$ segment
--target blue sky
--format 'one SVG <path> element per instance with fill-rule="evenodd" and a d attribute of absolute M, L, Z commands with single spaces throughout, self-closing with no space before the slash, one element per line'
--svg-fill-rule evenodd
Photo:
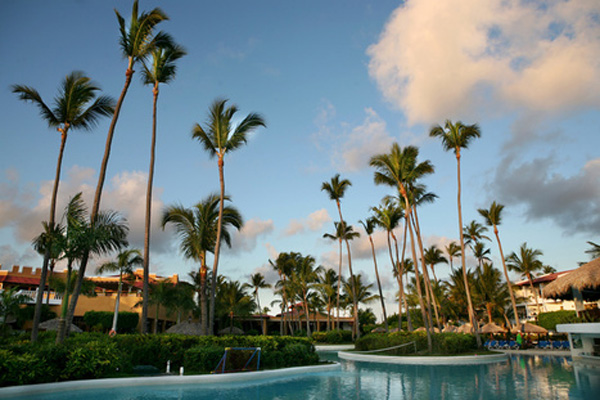
<path fill-rule="evenodd" d="M 480 124 L 482 137 L 462 154 L 464 223 L 479 218 L 476 210 L 497 201 L 507 206 L 500 232 L 506 254 L 525 243 L 544 252 L 543 261 L 559 270 L 571 269 L 586 258 L 587 240 L 598 242 L 600 227 L 600 5 L 596 2 L 445 1 L 424 0 L 401 3 L 394 1 L 271 1 L 169 2 L 141 1 L 140 10 L 161 6 L 171 19 L 159 25 L 187 49 L 188 55 L 180 60 L 176 80 L 160 89 L 158 117 L 158 142 L 153 219 L 157 223 L 163 206 L 178 203 L 188 207 L 218 189 L 217 163 L 190 137 L 193 124 L 205 122 L 209 105 L 220 96 L 238 105 L 240 118 L 250 112 L 260 112 L 269 126 L 254 133 L 246 146 L 226 157 L 226 189 L 246 220 L 246 227 L 234 237 L 234 248 L 225 251 L 219 271 L 233 279 L 247 280 L 250 274 L 259 270 L 275 281 L 267 261 L 282 251 L 297 251 L 315 256 L 320 265 L 337 268 L 337 246 L 322 239 L 323 233 L 332 232 L 337 210 L 319 186 L 338 172 L 353 183 L 342 203 L 345 218 L 355 225 L 390 189 L 374 185 L 369 157 L 387 151 L 392 143 L 420 146 L 421 158 L 433 162 L 437 172 L 424 181 L 440 198 L 419 212 L 426 245 L 444 245 L 458 238 L 456 207 L 456 164 L 454 156 L 426 135 L 431 127 L 448 119 Z M 118 27 L 113 7 L 128 19 L 133 1 L 25 1 L 3 3 L 0 15 L 0 69 L 0 108 L 3 114 L 0 141 L 0 261 L 4 269 L 14 265 L 42 265 L 29 244 L 48 215 L 50 193 L 60 138 L 41 121 L 36 108 L 19 100 L 10 91 L 10 84 L 33 85 L 49 103 L 66 73 L 81 69 L 101 86 L 104 94 L 118 97 L 124 82 L 125 64 L 118 45 Z M 142 248 L 144 203 L 151 129 L 152 88 L 141 85 L 138 65 L 116 129 L 102 207 L 121 210 L 131 222 L 131 245 Z M 59 211 L 78 190 L 91 203 L 108 128 L 107 119 L 91 132 L 71 132 L 67 143 L 61 181 Z M 179 273 L 182 277 L 198 266 L 182 259 L 171 232 L 154 225 L 151 270 L 164 275 Z M 363 238 L 352 244 L 356 270 L 374 279 L 369 243 Z M 393 283 L 383 235 L 375 237 L 388 303 L 396 289 Z M 494 262 L 500 267 L 496 242 L 488 242 Z M 446 276 L 450 267 L 440 265 L 437 276 Z"/>

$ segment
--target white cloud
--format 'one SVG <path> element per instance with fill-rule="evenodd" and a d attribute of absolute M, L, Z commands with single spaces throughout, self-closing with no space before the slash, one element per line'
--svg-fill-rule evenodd
<path fill-rule="evenodd" d="M 523 2 L 515 0 L 450 0 L 442 2 L 434 0 L 408 1 L 393 12 L 378 41 L 368 49 L 370 73 L 387 99 L 405 112 L 410 123 L 438 123 L 447 118 L 468 118 L 482 111 L 492 113 L 506 109 L 527 108 L 546 112 L 565 111 L 583 107 L 598 107 L 600 103 L 600 51 L 599 19 L 600 5 L 597 1 L 575 1 Z"/>
<path fill-rule="evenodd" d="M 238 253 L 241 251 L 250 251 L 255 248 L 259 237 L 264 236 L 270 233 L 274 230 L 274 224 L 271 219 L 264 221 L 257 218 L 254 218 L 245 222 L 242 228 L 238 233 L 237 231 L 233 234 L 232 245 L 232 253 Z"/>
<path fill-rule="evenodd" d="M 308 215 L 307 218 L 300 220 L 296 219 L 292 219 L 285 230 L 283 234 L 285 236 L 291 236 L 302 233 L 307 229 L 314 232 L 322 229 L 324 225 L 332 220 L 328 213 L 326 209 L 321 209 L 316 211 L 315 211 Z"/>

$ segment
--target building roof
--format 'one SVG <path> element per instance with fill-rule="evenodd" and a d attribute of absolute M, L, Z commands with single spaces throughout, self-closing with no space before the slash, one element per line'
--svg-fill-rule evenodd
<path fill-rule="evenodd" d="M 538 285 L 542 283 L 552 282 L 560 277 L 569 273 L 573 271 L 574 270 L 568 270 L 566 271 L 562 271 L 554 273 L 548 274 L 543 275 L 533 279 L 533 283 L 534 285 Z M 529 285 L 529 280 L 526 279 L 515 283 L 516 286 L 522 286 Z"/>

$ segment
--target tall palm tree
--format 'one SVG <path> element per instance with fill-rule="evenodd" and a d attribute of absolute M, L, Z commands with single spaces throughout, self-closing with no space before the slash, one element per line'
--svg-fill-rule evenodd
<path fill-rule="evenodd" d="M 258 312 L 261 317 L 261 321 L 263 321 L 261 308 L 260 304 L 259 293 L 258 295 L 259 289 L 271 288 L 271 284 L 266 282 L 264 276 L 260 273 L 256 273 L 251 275 L 250 280 L 251 281 L 249 287 L 253 289 L 254 295 L 256 300 Z M 267 333 L 264 325 L 261 323 L 261 325 L 263 331 L 263 335 L 266 335 Z"/>
<path fill-rule="evenodd" d="M 374 243 L 372 236 L 373 233 L 377 224 L 375 218 L 371 217 L 363 221 L 359 221 L 365 230 L 370 242 L 376 277 L 376 281 L 379 293 L 383 316 L 384 320 L 384 324 L 386 332 L 389 330 L 387 318 L 387 314 L 385 305 L 385 301 L 383 295 L 382 288 L 377 266 L 377 259 L 376 259 Z"/>
<path fill-rule="evenodd" d="M 230 324 L 230 333 L 233 333 L 233 322 L 236 315 L 239 316 L 249 315 L 256 306 L 246 291 L 246 287 L 239 282 L 230 280 L 224 282 L 220 286 L 218 299 L 220 308 L 223 314 L 224 315 L 229 316 Z"/>
<path fill-rule="evenodd" d="M 399 329 L 402 325 L 402 305 L 404 300 L 404 292 L 403 277 L 405 270 L 405 263 L 398 261 L 398 243 L 394 231 L 398 226 L 403 216 L 402 208 L 397 206 L 396 202 L 386 199 L 377 207 L 372 207 L 371 210 L 374 214 L 373 217 L 376 224 L 386 231 L 387 235 L 388 252 L 394 276 L 396 277 L 399 288 L 398 317 L 399 319 Z M 391 241 L 394 240 L 396 251 L 396 261 L 394 258 Z M 403 247 L 407 241 L 404 239 Z"/>
<path fill-rule="evenodd" d="M 319 274 L 321 271 L 322 267 L 316 267 L 316 262 L 313 256 L 303 256 L 299 255 L 299 257 L 295 257 L 295 267 L 292 274 L 292 281 L 297 287 L 302 300 L 306 321 L 306 328 L 307 336 L 311 338 L 308 298 L 309 292 L 318 282 Z"/>
<path fill-rule="evenodd" d="M 450 242 L 445 248 L 446 254 L 448 254 L 451 270 L 453 270 L 453 258 L 456 257 L 460 257 L 461 255 L 461 247 L 455 242 Z"/>
<path fill-rule="evenodd" d="M 370 291 L 373 285 L 374 284 L 364 284 L 362 274 L 358 274 L 350 278 L 355 280 L 354 285 L 351 284 L 347 281 L 344 282 L 344 289 L 346 296 L 350 299 L 349 303 L 355 302 L 350 298 L 354 295 L 352 289 L 353 285 L 356 289 L 356 303 L 361 304 L 367 304 L 377 299 L 378 295 L 374 294 Z"/>
<path fill-rule="evenodd" d="M 56 209 L 56 205 L 62 165 L 62 161 L 69 130 L 90 130 L 96 126 L 101 117 L 108 116 L 114 112 L 114 100 L 108 96 L 96 96 L 100 89 L 90 78 L 85 76 L 83 72 L 75 71 L 65 77 L 60 86 L 59 93 L 55 98 L 52 109 L 45 103 L 37 90 L 31 87 L 22 85 L 12 85 L 12 92 L 18 95 L 20 100 L 29 101 L 36 105 L 39 109 L 42 117 L 51 128 L 56 128 L 61 135 L 61 139 L 50 206 L 50 213 L 48 224 L 50 230 L 54 229 Z M 32 341 L 37 341 L 38 327 L 40 321 L 43 290 L 39 290 L 37 296 L 32 331 Z M 51 253 L 51 245 L 45 249 L 40 282 L 40 287 L 45 287 L 49 262 Z"/>
<path fill-rule="evenodd" d="M 478 241 L 471 245 L 474 257 L 478 260 L 478 268 L 481 269 L 482 267 L 483 262 L 486 261 L 490 262 L 491 260 L 489 256 L 491 252 L 489 248 L 486 248 L 484 243 L 480 241 Z"/>
<path fill-rule="evenodd" d="M 115 10 L 120 32 L 119 42 L 123 55 L 127 60 L 127 68 L 125 72 L 125 84 L 117 101 L 109 128 L 94 198 L 90 219 L 94 223 L 99 212 L 101 197 L 115 129 L 123 102 L 131 82 L 134 71 L 134 65 L 148 54 L 158 45 L 166 41 L 169 36 L 161 32 L 154 34 L 154 28 L 161 22 L 168 19 L 167 15 L 159 8 L 155 8 L 149 12 L 138 13 L 138 0 L 133 4 L 131 17 L 128 22 Z M 73 294 L 68 313 L 68 327 L 72 320 L 89 258 L 89 254 L 85 254 L 80 263 L 80 273 Z M 142 329 L 145 334 L 146 326 L 142 324 Z"/>
<path fill-rule="evenodd" d="M 214 251 L 219 220 L 219 210 L 221 210 L 221 199 L 219 195 L 213 193 L 189 209 L 180 205 L 170 206 L 164 210 L 162 220 L 163 229 L 168 224 L 173 225 L 180 242 L 180 249 L 185 258 L 193 260 L 200 263 L 199 273 L 201 284 L 200 288 L 201 328 L 201 333 L 205 335 L 209 332 L 206 292 L 206 279 L 208 271 L 206 259 L 207 252 Z M 228 229 L 230 227 L 241 229 L 243 220 L 238 210 L 232 206 L 223 206 L 222 211 L 222 239 L 230 248 L 231 244 L 231 236 Z M 229 197 L 225 195 L 224 200 L 229 201 Z M 215 274 L 213 270 L 213 281 Z"/>
<path fill-rule="evenodd" d="M 232 152 L 246 143 L 248 135 L 260 126 L 266 127 L 263 117 L 255 113 L 248 114 L 240 123 L 234 126 L 233 121 L 235 115 L 238 110 L 237 106 L 233 105 L 226 107 L 227 100 L 216 99 L 210 107 L 208 122 L 205 128 L 198 124 L 193 127 L 192 138 L 199 140 L 211 158 L 216 156 L 218 160 L 218 166 L 220 186 L 220 195 L 221 199 L 214 251 L 213 276 L 211 288 L 211 302 L 209 316 L 209 333 L 213 335 L 215 297 L 222 230 L 223 205 L 225 194 L 224 165 L 224 158 L 226 154 Z"/>
<path fill-rule="evenodd" d="M 440 137 L 444 150 L 449 151 L 454 151 L 457 162 L 457 197 L 458 221 L 460 237 L 461 253 L 461 260 L 467 298 L 468 302 L 470 322 L 473 327 L 477 326 L 476 317 L 470 293 L 469 286 L 466 282 L 467 278 L 466 265 L 465 241 L 463 231 L 461 196 L 461 168 L 460 170 L 461 149 L 466 149 L 473 140 L 482 136 L 478 124 L 466 125 L 459 121 L 454 123 L 447 119 L 444 126 L 437 125 L 431 129 L 429 135 L 432 137 Z M 475 333 L 478 346 L 481 346 L 481 339 L 477 329 L 475 329 Z"/>
<path fill-rule="evenodd" d="M 149 298 L 149 303 L 155 307 L 155 316 L 153 332 L 154 334 L 158 334 L 158 330 L 160 311 L 160 307 L 162 306 L 166 308 L 168 314 L 173 308 L 173 294 L 175 285 L 168 279 L 166 279 L 150 285 Z M 135 306 L 140 306 L 143 300 Z"/>
<path fill-rule="evenodd" d="M 493 227 L 493 230 L 497 240 L 501 261 L 502 259 L 503 270 L 507 288 L 510 295 L 515 320 L 517 327 L 520 323 L 516 303 L 515 296 L 512 288 L 512 284 L 509 277 L 505 259 L 499 235 L 498 227 L 501 223 L 502 212 L 505 206 L 494 201 L 491 205 L 489 209 L 478 209 L 479 214 L 484 218 L 486 225 Z"/>
<path fill-rule="evenodd" d="M 489 324 L 492 322 L 492 314 L 494 310 L 498 310 L 504 315 L 504 309 L 507 299 L 507 291 L 506 286 L 502 285 L 500 271 L 494 268 L 491 263 L 484 262 L 482 266 L 477 273 L 476 283 L 475 285 L 477 297 L 486 310 Z"/>
<path fill-rule="evenodd" d="M 340 179 L 340 174 L 336 174 L 329 182 L 322 182 L 321 191 L 325 191 L 331 200 L 335 200 L 340 219 L 340 224 L 346 226 L 341 209 L 341 200 L 345 194 L 346 190 L 353 184 L 347 179 Z M 351 278 L 353 275 L 350 246 L 348 239 L 344 239 L 346 244 L 348 259 L 348 267 Z M 358 319 L 358 308 L 357 304 L 353 304 L 355 325 L 357 337 L 360 337 L 360 329 L 358 329 L 359 320 Z M 352 285 L 355 280 L 351 280 Z"/>
<path fill-rule="evenodd" d="M 534 274 L 542 269 L 544 265 L 539 258 L 544 253 L 538 249 L 527 248 L 527 243 L 523 243 L 519 249 L 519 253 L 513 252 L 506 258 L 508 269 L 519 273 L 522 277 L 526 277 L 529 282 L 531 290 L 534 296 L 538 314 L 539 315 L 541 311 L 538 299 L 537 292 L 534 287 L 533 282 L 533 278 Z"/>
<path fill-rule="evenodd" d="M 435 245 L 431 245 L 430 247 L 425 250 L 425 261 L 430 267 L 432 271 L 436 283 L 438 280 L 436 276 L 434 267 L 438 264 L 443 263 L 448 264 L 448 260 L 444 256 L 442 251 Z"/>
<path fill-rule="evenodd" d="M 427 334 L 429 352 L 432 351 L 433 347 L 427 312 L 423 299 L 423 294 L 421 289 L 417 256 L 415 244 L 415 239 L 411 222 L 412 214 L 407 185 L 414 184 L 419 179 L 428 174 L 432 173 L 434 169 L 432 164 L 428 161 L 419 163 L 417 160 L 419 149 L 413 146 L 408 146 L 402 149 L 397 143 L 393 143 L 390 153 L 381 154 L 372 157 L 369 164 L 376 169 L 374 176 L 374 180 L 376 184 L 384 184 L 396 188 L 404 200 L 405 210 L 405 216 L 411 241 L 411 249 L 414 265 L 415 263 L 416 284 L 419 300 Z"/>
<path fill-rule="evenodd" d="M 175 78 L 176 70 L 176 61 L 186 54 L 185 50 L 180 46 L 174 43 L 169 39 L 166 43 L 162 43 L 151 51 L 142 61 L 143 64 L 142 77 L 144 85 L 152 85 L 153 101 L 152 135 L 150 153 L 150 161 L 146 195 L 145 233 L 144 240 L 143 268 L 144 272 L 143 279 L 143 293 L 147 295 L 149 288 L 149 264 L 151 213 L 152 195 L 154 171 L 156 143 L 157 105 L 159 90 L 159 84 L 166 84 L 170 82 Z M 147 326 L 148 296 L 144 294 L 142 309 L 142 327 Z"/>
<path fill-rule="evenodd" d="M 119 277 L 117 295 L 115 303 L 115 308 L 111 331 L 117 332 L 117 326 L 120 300 L 122 289 L 123 275 L 132 276 L 135 271 L 135 267 L 143 264 L 143 260 L 141 253 L 138 249 L 128 249 L 120 252 L 117 256 L 115 261 L 109 261 L 102 264 L 97 270 L 97 274 L 103 274 L 107 272 L 119 272 Z"/>

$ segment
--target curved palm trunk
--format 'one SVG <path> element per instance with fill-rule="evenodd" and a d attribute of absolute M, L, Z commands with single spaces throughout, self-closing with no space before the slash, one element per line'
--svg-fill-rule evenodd
<path fill-rule="evenodd" d="M 401 330 L 402 326 L 402 315 L 403 317 L 402 308 L 402 301 L 404 297 L 403 282 L 403 267 L 396 261 L 394 261 L 391 244 L 390 235 L 394 240 L 396 244 L 395 236 L 392 231 L 388 231 L 387 240 L 390 259 L 392 266 L 396 271 L 396 278 L 399 286 L 398 317 L 398 329 Z M 398 254 L 395 255 L 398 256 Z"/>
<path fill-rule="evenodd" d="M 145 230 L 144 241 L 143 276 L 143 292 L 144 294 L 142 304 L 142 325 L 141 323 L 142 333 L 146 333 L 147 325 L 148 303 L 148 297 L 146 294 L 149 290 L 149 254 L 150 238 L 151 216 L 152 194 L 155 159 L 157 114 L 157 101 L 159 93 L 158 82 L 155 82 L 153 90 L 153 114 L 152 133 L 150 159 L 149 172 L 147 185 L 146 200 Z"/>
<path fill-rule="evenodd" d="M 302 292 L 304 304 L 304 308 L 306 320 L 306 327 L 307 337 L 311 337 L 310 320 L 307 296 L 306 290 L 303 290 Z"/>
<path fill-rule="evenodd" d="M 72 260 L 69 258 L 67 266 L 67 273 L 65 289 L 63 294 L 63 298 L 61 308 L 61 315 L 59 319 L 59 325 L 58 323 L 57 333 L 55 341 L 56 344 L 62 343 L 61 338 L 64 338 L 66 331 L 66 324 L 68 308 L 69 300 L 69 283 L 71 278 L 72 268 Z"/>
<path fill-rule="evenodd" d="M 457 184 L 458 188 L 457 195 L 457 199 L 459 230 L 461 246 L 461 259 L 463 275 L 463 280 L 464 280 L 466 296 L 468 301 L 468 311 L 471 325 L 474 330 L 478 347 L 481 347 L 482 343 L 478 330 L 478 325 L 472 302 L 467 276 L 465 254 L 465 247 L 463 231 L 461 196 L 461 183 L 460 160 L 460 148 L 456 147 L 457 171 Z"/>
<path fill-rule="evenodd" d="M 535 303 L 536 303 L 537 313 L 538 317 L 541 312 L 541 310 L 538 299 L 537 292 L 533 284 L 533 280 L 531 274 L 527 272 L 527 276 L 529 281 L 530 287 L 534 296 Z M 537 317 L 536 315 L 536 319 L 537 321 Z"/>
<path fill-rule="evenodd" d="M 404 263 L 406 250 L 407 236 L 407 228 L 408 228 L 406 224 L 404 224 L 403 240 L 402 251 L 402 257 L 400 261 L 401 270 L 404 275 Z M 405 295 L 403 300 L 406 311 L 407 327 L 408 331 L 413 331 L 413 328 L 411 319 L 411 315 L 409 309 L 407 300 Z M 397 248 L 397 241 L 396 246 Z M 403 287 L 402 290 L 403 292 Z"/>
<path fill-rule="evenodd" d="M 353 296 L 354 325 L 355 335 L 353 332 L 353 337 L 360 338 L 360 334 L 358 314 L 358 306 L 356 296 L 356 291 L 353 272 L 352 270 L 351 253 L 348 239 L 344 239 L 347 248 L 349 273 L 351 282 L 351 288 Z M 340 202 L 337 199 L 336 202 L 340 218 L 340 222 L 345 228 L 345 223 L 342 215 Z"/>
<path fill-rule="evenodd" d="M 92 209 L 90 219 L 91 224 L 93 225 L 99 211 L 101 196 L 111 149 L 114 132 L 121 108 L 132 79 L 133 73 L 133 59 L 130 57 L 126 74 L 126 78 L 124 86 L 117 102 L 107 136 L 104 155 L 102 161 Z M 72 321 L 80 292 L 82 283 L 84 278 L 89 257 L 89 253 L 87 250 L 83 255 L 80 264 L 79 272 L 68 311 L 67 320 L 67 334 Z M 61 344 L 64 340 L 64 336 L 59 338 Z"/>
<path fill-rule="evenodd" d="M 340 330 L 340 292 L 341 288 L 342 270 L 342 240 L 340 237 L 339 242 L 339 268 L 338 279 L 337 292 L 336 315 L 336 330 Z"/>
<path fill-rule="evenodd" d="M 423 301 L 423 296 L 420 281 L 420 277 L 418 265 L 418 260 L 416 252 L 415 241 L 412 226 L 410 222 L 411 214 L 411 209 L 405 188 L 400 182 L 399 187 L 401 194 L 405 201 L 405 217 L 411 242 L 411 249 L 416 279 L 416 287 L 423 320 L 425 326 L 428 345 L 428 351 L 431 352 L 433 348 L 429 322 L 424 302 Z"/>
<path fill-rule="evenodd" d="M 513 312 L 515 317 L 515 320 L 517 327 L 520 323 L 514 293 L 512 289 L 512 285 L 508 275 L 508 272 L 503 251 L 500 240 L 497 226 L 494 223 L 494 231 L 498 244 L 500 254 L 502 262 L 504 273 L 506 280 L 508 289 L 511 299 L 511 303 L 513 308 Z"/>
<path fill-rule="evenodd" d="M 384 319 L 384 323 L 386 332 L 388 332 L 388 324 L 384 298 L 383 296 L 381 284 L 379 275 L 378 270 L 377 263 L 374 246 L 374 243 L 371 235 L 369 235 L 369 239 L 371 246 L 373 259 L 374 261 L 374 266 L 380 298 L 382 309 Z"/>
<path fill-rule="evenodd" d="M 119 312 L 120 299 L 122 291 L 122 272 L 120 272 L 118 287 L 117 296 L 115 303 L 115 308 L 111 330 L 115 332 L 117 331 L 118 314 Z"/>
<path fill-rule="evenodd" d="M 260 301 L 258 292 L 258 288 L 256 288 L 255 294 L 258 308 L 260 319 L 261 325 L 261 329 L 263 333 L 263 335 L 267 335 L 266 334 L 264 323 L 264 320 L 262 316 L 262 310 L 260 305 Z"/>
<path fill-rule="evenodd" d="M 33 324 L 31 336 L 31 341 L 33 342 L 37 341 L 43 301 L 43 293 L 46 286 L 46 283 L 51 252 L 52 239 L 50 234 L 48 237 L 48 241 L 46 245 L 38 289 L 36 296 L 36 302 L 34 312 Z M 61 143 L 57 163 L 50 208 L 50 214 L 48 226 L 51 232 L 53 229 L 55 224 L 56 202 L 61 173 L 62 161 L 67 138 L 68 127 L 65 127 L 61 132 Z"/>
<path fill-rule="evenodd" d="M 432 302 L 438 327 L 438 329 L 442 329 L 439 316 L 437 307 L 437 303 L 434 296 L 433 287 L 429 278 L 427 267 L 425 260 L 425 256 L 420 229 L 416 207 L 413 207 L 413 221 L 416 235 L 420 251 L 421 259 L 423 270 L 424 281 L 426 286 L 428 313 L 429 321 L 430 326 L 433 326 L 431 312 Z"/>
<path fill-rule="evenodd" d="M 223 155 L 219 154 L 218 163 L 220 186 L 220 199 L 218 219 L 216 239 L 214 254 L 213 275 L 212 279 L 211 292 L 210 296 L 211 298 L 209 314 L 209 325 L 208 329 L 209 335 L 214 335 L 214 322 L 215 304 L 216 288 L 218 273 L 218 267 L 220 251 L 220 246 L 222 230 L 222 223 L 225 193 L 224 170 L 224 162 Z"/>

